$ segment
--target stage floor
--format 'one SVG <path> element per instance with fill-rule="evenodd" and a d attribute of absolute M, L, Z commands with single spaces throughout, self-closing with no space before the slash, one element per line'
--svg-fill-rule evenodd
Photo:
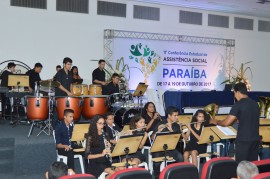
<path fill-rule="evenodd" d="M 30 124 L 22 125 L 18 125 L 13 127 L 9 124 L 10 120 L 0 120 L 0 178 L 16 178 L 20 179 L 27 178 L 45 178 L 44 174 L 52 162 L 56 161 L 56 155 L 55 144 L 52 135 L 49 136 L 42 132 L 38 137 L 36 136 L 41 129 L 35 127 L 32 134 L 28 139 L 27 136 L 30 129 Z"/>

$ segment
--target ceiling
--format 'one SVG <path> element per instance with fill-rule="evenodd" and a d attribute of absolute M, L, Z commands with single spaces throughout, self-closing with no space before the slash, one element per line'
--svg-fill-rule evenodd
<path fill-rule="evenodd" d="M 176 6 L 183 7 L 200 9 L 213 11 L 230 13 L 244 15 L 259 17 L 270 18 L 270 2 L 267 2 L 263 4 L 259 3 L 255 3 L 262 0 L 134 0 L 132 1 L 137 1 L 151 3 L 159 4 Z"/>

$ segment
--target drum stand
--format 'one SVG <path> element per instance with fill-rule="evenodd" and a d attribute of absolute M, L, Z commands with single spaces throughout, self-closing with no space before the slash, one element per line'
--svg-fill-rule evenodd
<path fill-rule="evenodd" d="M 52 113 L 53 109 L 52 111 L 53 106 L 53 102 L 51 94 L 51 88 L 49 85 L 49 91 L 48 95 L 49 99 L 48 104 L 49 102 L 48 106 L 49 104 L 49 117 L 46 123 L 45 121 L 45 125 L 46 124 L 42 129 L 37 135 L 38 136 L 43 132 L 47 135 L 49 135 L 47 136 L 51 135 L 51 131 L 53 131 L 51 123 L 51 117 Z M 48 133 L 45 131 L 48 127 Z"/>

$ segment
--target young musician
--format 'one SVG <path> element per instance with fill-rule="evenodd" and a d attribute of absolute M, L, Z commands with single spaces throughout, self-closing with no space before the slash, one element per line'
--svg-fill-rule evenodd
<path fill-rule="evenodd" d="M 119 93 L 119 87 L 118 83 L 119 85 L 120 76 L 116 73 L 114 73 L 111 78 L 111 82 L 105 86 L 105 92 L 102 94 L 109 95 L 110 95 L 114 93 Z"/>
<path fill-rule="evenodd" d="M 144 161 L 145 161 L 145 157 L 142 153 L 142 151 L 141 151 L 144 146 L 146 141 L 148 137 L 148 135 L 146 131 L 145 130 L 146 126 L 145 125 L 145 119 L 139 114 L 135 114 L 137 115 L 133 116 L 130 122 L 131 135 L 142 134 L 144 134 L 144 136 L 140 144 L 139 148 L 135 154 L 133 154 L 129 155 L 130 159 L 131 162 L 136 164 L 133 166 L 136 167 L 141 163 Z M 125 162 L 126 160 L 124 157 L 122 161 Z"/>
<path fill-rule="evenodd" d="M 174 132 L 181 133 L 180 126 L 177 122 L 178 122 L 178 109 L 175 107 L 174 107 L 171 106 L 166 109 L 167 119 L 165 120 L 160 121 L 156 127 L 155 128 L 152 136 L 155 136 L 156 133 L 161 132 Z M 181 153 L 175 149 L 167 152 L 168 156 L 173 158 L 177 162 L 183 162 L 183 157 Z M 154 162 L 153 165 L 154 173 L 155 177 L 158 177 L 160 172 L 160 166 L 161 162 Z M 153 158 L 160 157 L 164 156 L 164 152 L 155 152 L 157 153 L 152 153 L 152 156 Z M 154 137 L 151 138 L 154 139 Z"/>
<path fill-rule="evenodd" d="M 26 72 L 26 73 L 29 77 L 29 86 L 28 88 L 30 93 L 35 92 L 35 90 L 34 92 L 36 86 L 35 86 L 37 82 L 37 85 L 39 85 L 39 83 L 41 80 L 40 75 L 39 75 L 42 70 L 43 67 L 41 63 L 36 63 L 34 67 L 34 69 L 32 69 Z"/>
<path fill-rule="evenodd" d="M 15 71 L 16 64 L 12 62 L 10 62 L 7 67 L 8 69 L 4 71 L 3 72 L 0 77 L 1 81 L 1 86 L 3 87 L 7 87 L 9 88 L 10 91 L 11 87 L 8 87 L 8 81 L 8 76 L 13 74 Z M 11 106 L 9 97 L 6 97 L 4 93 L 1 93 L 1 97 L 2 105 L 1 104 L 2 110 L 2 118 L 4 118 L 6 114 L 10 114 L 11 112 Z"/>
<path fill-rule="evenodd" d="M 187 141 L 190 136 L 190 139 L 186 146 L 184 154 L 184 160 L 185 162 L 189 162 L 189 158 L 191 155 L 192 159 L 192 163 L 196 166 L 197 166 L 197 158 L 198 154 L 205 153 L 206 151 L 206 145 L 196 143 L 198 142 L 203 128 L 206 115 L 206 112 L 203 110 L 197 110 L 192 119 L 191 123 L 194 123 L 195 124 L 186 124 L 188 130 L 186 134 L 182 133 L 183 138 Z M 198 122 L 196 123 L 193 122 Z"/>
<path fill-rule="evenodd" d="M 62 155 L 67 156 L 67 163 L 68 167 L 74 170 L 74 156 L 73 149 L 71 145 L 71 141 L 73 129 L 74 125 L 73 124 L 74 111 L 71 109 L 65 109 L 64 112 L 64 120 L 58 123 L 58 124 L 55 129 L 55 133 L 56 147 L 58 151 L 59 154 Z"/>
<path fill-rule="evenodd" d="M 144 107 L 143 109 L 143 113 L 142 115 L 145 120 L 146 125 L 147 123 L 146 131 L 152 131 L 156 128 L 155 127 L 162 119 L 158 113 L 156 112 L 156 108 L 153 102 L 147 102 Z"/>
<path fill-rule="evenodd" d="M 110 143 L 115 144 L 116 144 L 116 135 L 121 132 L 122 129 L 116 124 L 114 122 L 114 114 L 112 112 L 108 111 L 105 115 L 104 117 L 106 122 L 106 131 L 109 137 L 110 141 Z"/>
<path fill-rule="evenodd" d="M 93 175 L 97 178 L 104 172 L 108 173 L 109 175 L 105 178 L 109 178 L 114 172 L 111 168 L 110 156 L 109 156 L 111 152 L 110 147 L 109 139 L 107 135 L 106 135 L 104 131 L 105 121 L 102 115 L 95 115 L 91 121 L 90 127 L 87 136 L 86 151 L 85 155 L 89 162 L 88 164 L 87 173 L 89 173 Z"/>
<path fill-rule="evenodd" d="M 78 71 L 78 67 L 77 66 L 73 66 L 71 70 L 73 74 L 73 83 L 76 84 L 80 84 L 84 81 L 83 80 L 79 75 Z"/>
<path fill-rule="evenodd" d="M 55 89 L 55 96 L 73 96 L 73 94 L 71 92 L 71 87 L 73 79 L 72 72 L 70 70 L 72 65 L 72 61 L 69 57 L 65 57 L 63 61 L 63 68 L 57 72 L 56 77 L 55 75 L 55 80 L 59 82 L 60 84 L 60 86 L 56 88 Z"/>
<path fill-rule="evenodd" d="M 99 60 L 98 64 L 98 68 L 95 69 L 92 73 L 92 83 L 95 84 L 102 85 L 102 86 L 106 85 L 105 78 L 105 70 L 104 72 L 105 64 L 105 60 L 101 59 L 102 60 Z"/>

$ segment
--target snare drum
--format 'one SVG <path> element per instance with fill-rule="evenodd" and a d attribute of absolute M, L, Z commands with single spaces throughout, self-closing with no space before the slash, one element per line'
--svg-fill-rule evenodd
<path fill-rule="evenodd" d="M 72 85 L 72 91 L 74 95 L 79 96 L 84 95 L 88 95 L 88 86 L 84 84 L 80 84 L 78 85 Z"/>
<path fill-rule="evenodd" d="M 82 115 L 87 119 L 91 119 L 94 115 L 99 114 L 104 115 L 107 111 L 109 106 L 108 97 L 107 95 L 97 95 L 93 96 L 84 96 L 83 100 L 84 100 L 83 108 L 82 111 Z"/>
<path fill-rule="evenodd" d="M 102 89 L 101 85 L 89 85 L 89 95 L 102 95 Z"/>
<path fill-rule="evenodd" d="M 49 109 L 48 102 L 49 98 L 44 96 L 45 97 L 27 96 L 26 97 L 26 104 L 27 118 L 30 120 L 44 120 L 48 118 L 49 113 Z"/>
<path fill-rule="evenodd" d="M 131 108 L 132 109 L 121 108 L 117 110 L 114 115 L 115 116 L 114 118 L 114 122 L 119 126 L 120 126 L 122 129 L 124 125 L 129 125 L 131 119 L 134 115 L 139 113 L 139 111 L 135 109 Z"/>
<path fill-rule="evenodd" d="M 124 103 L 122 96 L 122 94 L 120 93 L 114 93 L 110 95 L 110 102 L 112 107 L 121 107 Z"/>
<path fill-rule="evenodd" d="M 73 120 L 76 121 L 78 121 L 80 118 L 82 110 L 83 103 L 83 99 L 80 97 L 56 97 L 56 108 L 59 121 L 64 119 L 64 110 L 66 109 L 70 109 L 74 110 L 74 116 Z"/>

